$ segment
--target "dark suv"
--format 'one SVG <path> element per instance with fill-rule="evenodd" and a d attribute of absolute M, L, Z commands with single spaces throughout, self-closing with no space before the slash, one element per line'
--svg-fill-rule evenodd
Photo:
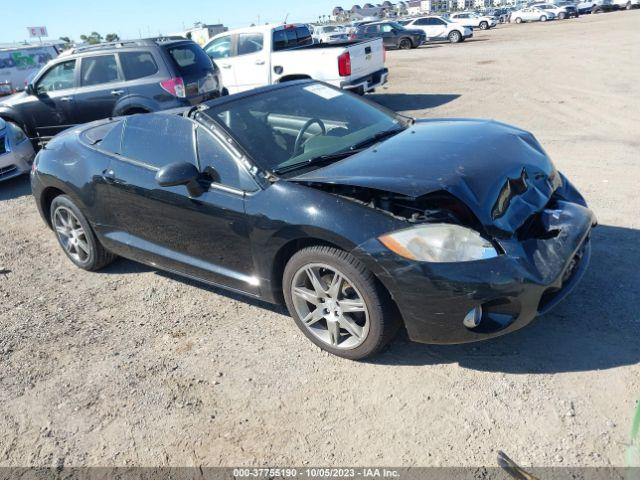
<path fill-rule="evenodd" d="M 217 67 L 198 45 L 192 41 L 177 37 L 118 42 L 81 47 L 65 52 L 50 62 L 36 75 L 23 92 L 12 96 L 0 102 L 0 117 L 19 125 L 33 141 L 46 141 L 61 131 L 72 126 L 108 117 L 158 111 L 196 104 L 219 96 L 221 90 L 220 77 Z"/>
<path fill-rule="evenodd" d="M 379 38 L 383 38 L 383 44 L 385 49 L 395 48 L 400 49 L 406 49 L 417 48 L 427 41 L 426 34 L 421 30 L 408 29 L 396 22 L 387 21 L 385 22 L 378 22 L 365 24 L 358 27 L 355 34 L 355 39 L 362 40 L 362 39 Z"/>

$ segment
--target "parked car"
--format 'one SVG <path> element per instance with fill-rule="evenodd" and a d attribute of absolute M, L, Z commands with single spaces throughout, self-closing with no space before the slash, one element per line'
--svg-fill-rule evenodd
<path fill-rule="evenodd" d="M 294 80 L 308 78 L 324 81 L 341 88 L 355 91 L 362 94 L 373 91 L 387 82 L 388 72 L 384 65 L 385 57 L 382 41 L 378 39 L 360 42 L 347 42 L 343 44 L 314 44 L 308 24 L 291 24 L 289 25 L 270 25 L 246 28 L 223 33 L 215 37 L 203 49 L 220 66 L 225 93 L 236 93 L 263 86 Z"/>
<path fill-rule="evenodd" d="M 26 134 L 15 124 L 0 119 L 0 181 L 6 180 L 20 175 L 29 171 L 35 155 L 33 147 Z"/>
<path fill-rule="evenodd" d="M 613 0 L 590 0 L 588 1 L 584 1 L 577 3 L 576 7 L 579 14 L 599 13 L 611 11 L 613 8 Z"/>
<path fill-rule="evenodd" d="M 507 8 L 497 8 L 484 12 L 484 15 L 495 19 L 497 23 L 506 23 L 510 12 Z"/>
<path fill-rule="evenodd" d="M 535 7 L 548 12 L 552 12 L 557 19 L 561 20 L 569 18 L 570 14 L 566 6 L 560 6 L 550 3 L 534 3 L 529 6 Z"/>
<path fill-rule="evenodd" d="M 67 51 L 46 65 L 34 78 L 24 91 L 0 102 L 0 117 L 19 125 L 32 140 L 46 141 L 61 131 L 75 125 L 113 116 L 150 112 L 196 104 L 220 95 L 220 81 L 217 69 L 196 43 L 183 39 L 147 39 L 86 46 Z"/>
<path fill-rule="evenodd" d="M 568 17 L 570 18 L 572 17 L 577 18 L 579 15 L 576 2 L 572 0 L 557 0 L 549 2 L 559 7 L 564 7 L 567 11 Z"/>
<path fill-rule="evenodd" d="M 315 26 L 313 29 L 313 38 L 316 42 L 321 43 L 340 43 L 345 42 L 349 40 L 349 36 L 345 28 L 341 26 L 335 25 L 322 25 L 320 26 Z"/>
<path fill-rule="evenodd" d="M 467 27 L 474 28 L 478 28 L 482 30 L 487 30 L 496 26 L 497 22 L 495 18 L 492 17 L 479 15 L 474 12 L 460 12 L 456 13 L 452 13 L 449 18 L 453 22 L 459 23 Z"/>
<path fill-rule="evenodd" d="M 422 30 L 430 41 L 437 40 L 448 40 L 452 43 L 456 43 L 461 42 L 473 36 L 473 30 L 458 23 L 455 23 L 443 17 L 437 16 L 425 16 L 411 19 L 406 21 L 405 27 L 418 30 Z"/>
<path fill-rule="evenodd" d="M 612 7 L 615 9 L 624 9 L 629 10 L 636 7 L 640 7 L 640 0 L 612 0 Z"/>
<path fill-rule="evenodd" d="M 15 91 L 10 81 L 0 81 L 0 97 L 9 96 L 16 92 Z"/>
<path fill-rule="evenodd" d="M 530 22 L 538 21 L 543 22 L 555 19 L 555 14 L 552 12 L 540 9 L 536 7 L 526 7 L 519 10 L 513 11 L 510 18 L 510 21 L 515 23 Z"/>
<path fill-rule="evenodd" d="M 360 40 L 369 39 L 382 38 L 385 49 L 412 49 L 417 48 L 426 42 L 428 39 L 424 31 L 420 29 L 409 29 L 397 22 L 384 21 L 370 23 L 360 26 L 355 33 L 355 38 Z"/>
<path fill-rule="evenodd" d="M 37 155 L 31 179 L 37 207 L 71 262 L 86 270 L 99 270 L 119 255 L 270 302 L 285 302 L 297 325 L 312 342 L 333 354 L 359 360 L 380 351 L 402 324 L 415 342 L 458 343 L 487 339 L 517 330 L 557 304 L 578 282 L 589 262 L 591 231 L 596 219 L 579 193 L 555 167 L 533 135 L 523 130 L 489 120 L 415 120 L 393 113 L 376 104 L 323 83 L 298 80 L 210 101 L 197 108 L 99 121 L 61 134 Z"/>

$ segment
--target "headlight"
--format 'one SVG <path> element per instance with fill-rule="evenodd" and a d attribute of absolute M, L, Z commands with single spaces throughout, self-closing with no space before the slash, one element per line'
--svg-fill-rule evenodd
<path fill-rule="evenodd" d="M 462 262 L 487 259 L 496 257 L 498 253 L 491 243 L 474 230 L 453 224 L 426 224 L 395 232 L 379 237 L 380 241 L 390 250 L 403 257 L 411 260 L 440 263 L 451 262 Z"/>

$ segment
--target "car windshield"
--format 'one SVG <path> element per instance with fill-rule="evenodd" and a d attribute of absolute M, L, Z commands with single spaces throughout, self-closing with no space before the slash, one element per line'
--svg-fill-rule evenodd
<path fill-rule="evenodd" d="M 321 32 L 326 33 L 342 32 L 342 28 L 337 26 L 325 26 L 320 29 Z"/>
<path fill-rule="evenodd" d="M 306 82 L 264 92 L 217 105 L 214 101 L 203 113 L 227 129 L 230 133 L 262 169 L 281 173 L 309 165 L 317 161 L 337 160 L 401 131 L 409 125 L 409 120 L 343 91 L 324 84 Z"/>

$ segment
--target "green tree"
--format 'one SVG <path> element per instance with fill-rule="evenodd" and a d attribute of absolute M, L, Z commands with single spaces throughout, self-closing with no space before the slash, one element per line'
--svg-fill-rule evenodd
<path fill-rule="evenodd" d="M 108 42 L 115 42 L 120 41 L 120 39 L 118 35 L 114 33 L 110 33 L 105 36 L 105 41 Z"/>
<path fill-rule="evenodd" d="M 103 37 L 97 32 L 93 32 L 89 35 L 81 35 L 80 38 L 83 42 L 87 43 L 92 45 L 101 43 L 103 39 Z"/>

